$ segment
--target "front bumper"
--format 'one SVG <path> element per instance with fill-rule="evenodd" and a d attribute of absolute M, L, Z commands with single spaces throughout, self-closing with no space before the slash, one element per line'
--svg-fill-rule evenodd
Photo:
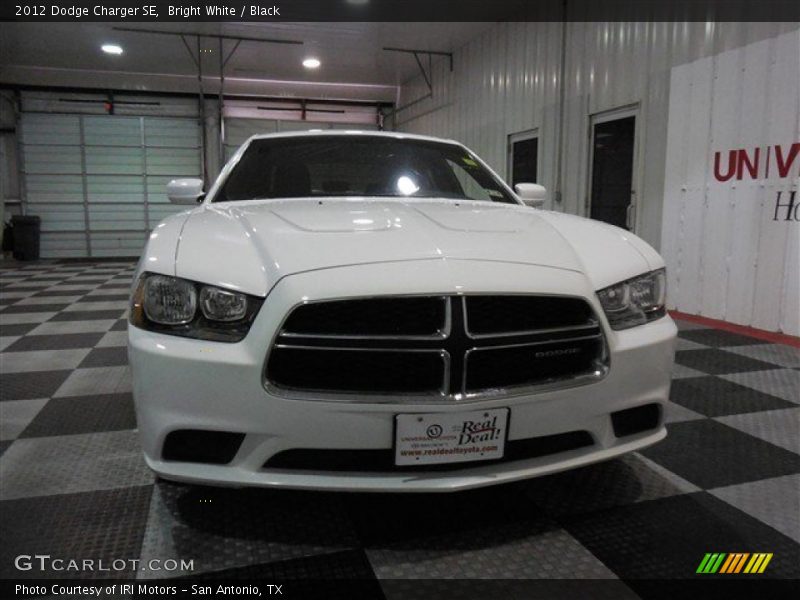
<path fill-rule="evenodd" d="M 605 378 L 589 385 L 464 403 L 387 402 L 377 398 L 354 402 L 312 400 L 283 397 L 267 392 L 263 382 L 264 361 L 275 332 L 290 308 L 299 301 L 364 295 L 490 292 L 580 295 L 589 298 L 599 316 L 603 314 L 583 274 L 543 267 L 471 261 L 417 261 L 390 265 L 362 265 L 294 275 L 281 280 L 270 293 L 246 339 L 233 345 L 163 335 L 129 326 L 129 350 L 140 435 L 147 465 L 164 478 L 201 484 L 357 491 L 450 491 L 508 482 L 560 471 L 611 458 L 653 444 L 666 436 L 662 418 L 656 428 L 625 437 L 615 437 L 610 416 L 613 412 L 652 403 L 663 404 L 667 398 L 677 329 L 669 317 L 629 330 L 614 332 L 604 322 L 611 365 Z M 575 431 L 588 431 L 594 442 L 591 446 L 536 458 L 488 465 L 475 464 L 445 471 L 348 472 L 264 469 L 265 462 L 280 451 L 294 449 L 392 449 L 395 415 L 402 413 L 450 412 L 500 407 L 509 407 L 508 440 L 518 440 Z M 244 432 L 245 438 L 230 464 L 218 465 L 163 460 L 162 450 L 167 434 L 180 429 Z"/>

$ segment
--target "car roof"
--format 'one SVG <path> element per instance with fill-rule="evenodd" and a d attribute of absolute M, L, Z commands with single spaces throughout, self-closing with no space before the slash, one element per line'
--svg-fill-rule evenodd
<path fill-rule="evenodd" d="M 361 130 L 353 129 L 339 129 L 335 130 L 315 129 L 310 129 L 305 131 L 293 131 L 253 135 L 248 139 L 248 143 L 253 140 L 260 139 L 267 139 L 287 137 L 348 136 L 363 136 L 386 137 L 396 139 L 411 139 L 436 142 L 459 145 L 462 145 L 455 140 L 393 131 Z"/>

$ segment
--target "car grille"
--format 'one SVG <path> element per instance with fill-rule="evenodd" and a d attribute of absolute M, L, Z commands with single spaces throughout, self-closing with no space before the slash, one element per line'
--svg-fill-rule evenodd
<path fill-rule="evenodd" d="M 471 295 L 467 296 L 409 296 L 311 302 L 297 306 L 285 320 L 268 355 L 265 377 L 270 391 L 311 398 L 320 394 L 333 399 L 374 394 L 417 397 L 425 401 L 457 401 L 487 394 L 516 393 L 535 386 L 564 386 L 595 380 L 605 373 L 606 350 L 602 330 L 589 304 L 583 298 L 524 295 Z"/>

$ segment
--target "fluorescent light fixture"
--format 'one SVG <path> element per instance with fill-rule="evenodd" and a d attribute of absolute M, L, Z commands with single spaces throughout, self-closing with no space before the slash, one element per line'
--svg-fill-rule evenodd
<path fill-rule="evenodd" d="M 102 51 L 108 54 L 116 55 L 120 55 L 124 52 L 121 46 L 114 44 L 104 44 L 100 47 Z"/>
<path fill-rule="evenodd" d="M 306 68 L 311 69 L 315 69 L 320 67 L 321 63 L 319 59 L 311 57 L 304 59 L 302 64 Z"/>

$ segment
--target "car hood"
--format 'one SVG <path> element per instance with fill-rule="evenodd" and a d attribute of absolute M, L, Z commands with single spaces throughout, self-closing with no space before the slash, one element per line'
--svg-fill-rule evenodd
<path fill-rule="evenodd" d="M 473 201 L 328 198 L 318 199 L 269 200 L 208 204 L 191 211 L 182 223 L 175 255 L 175 272 L 177 276 L 264 296 L 284 275 L 348 265 L 402 261 L 445 259 L 480 260 L 536 265 L 585 273 L 598 288 L 646 271 L 653 266 L 629 239 L 627 232 L 583 219 L 575 221 L 559 219 L 560 215 L 513 205 Z M 153 257 L 164 265 L 164 257 Z"/>

